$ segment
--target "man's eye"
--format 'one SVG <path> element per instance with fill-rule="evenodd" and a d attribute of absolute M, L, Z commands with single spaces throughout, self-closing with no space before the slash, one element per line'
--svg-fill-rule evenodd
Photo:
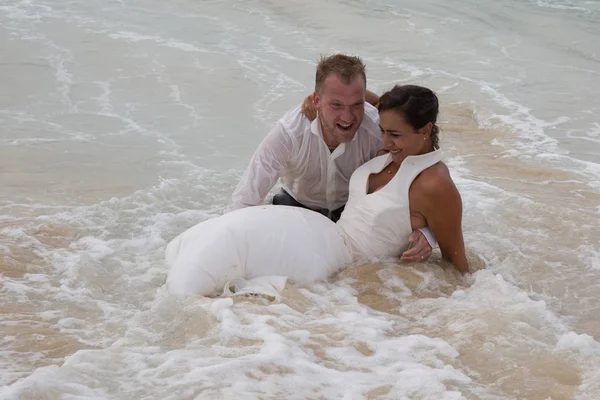
<path fill-rule="evenodd" d="M 341 108 L 341 104 L 337 103 L 334 103 L 333 106 L 335 108 Z"/>

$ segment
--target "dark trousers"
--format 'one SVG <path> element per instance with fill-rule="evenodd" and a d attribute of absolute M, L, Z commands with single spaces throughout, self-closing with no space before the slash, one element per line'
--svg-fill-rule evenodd
<path fill-rule="evenodd" d="M 282 188 L 281 191 L 274 196 L 272 203 L 275 205 L 282 205 L 299 207 L 311 210 L 322 214 L 326 216 L 335 222 L 339 219 L 344 208 L 343 206 L 333 211 L 331 211 L 324 209 L 313 209 L 306 206 L 302 204 L 297 201 L 287 192 Z"/>

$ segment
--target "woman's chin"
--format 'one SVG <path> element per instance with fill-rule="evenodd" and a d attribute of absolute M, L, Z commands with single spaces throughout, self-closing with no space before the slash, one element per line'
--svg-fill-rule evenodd
<path fill-rule="evenodd" d="M 398 164 L 401 164 L 404 159 L 406 158 L 406 154 L 402 151 L 401 151 L 397 153 L 388 153 L 391 155 L 392 159 L 392 161 Z"/>

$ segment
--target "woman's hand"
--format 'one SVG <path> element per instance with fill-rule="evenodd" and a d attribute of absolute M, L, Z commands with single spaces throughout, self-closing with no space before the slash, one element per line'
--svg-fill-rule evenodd
<path fill-rule="evenodd" d="M 410 262 L 415 261 L 420 262 L 427 261 L 430 257 L 432 253 L 432 248 L 426 238 L 421 231 L 417 230 L 410 235 L 409 240 L 409 249 L 404 252 L 401 256 L 401 261 L 406 262 Z"/>
<path fill-rule="evenodd" d="M 306 97 L 301 107 L 301 111 L 303 115 L 311 121 L 311 122 L 315 120 L 317 116 L 317 111 L 314 102 L 314 93 L 313 93 Z"/>

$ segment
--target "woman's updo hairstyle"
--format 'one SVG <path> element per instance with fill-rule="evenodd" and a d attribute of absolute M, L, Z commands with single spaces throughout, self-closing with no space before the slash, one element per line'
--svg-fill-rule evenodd
<path fill-rule="evenodd" d="M 439 129 L 436 124 L 439 111 L 439 106 L 438 99 L 435 93 L 427 88 L 415 85 L 397 85 L 392 89 L 381 96 L 378 107 L 379 112 L 390 110 L 396 111 L 402 115 L 406 122 L 416 130 L 420 129 L 430 122 L 432 123 L 431 139 L 434 149 L 439 149 Z"/>

